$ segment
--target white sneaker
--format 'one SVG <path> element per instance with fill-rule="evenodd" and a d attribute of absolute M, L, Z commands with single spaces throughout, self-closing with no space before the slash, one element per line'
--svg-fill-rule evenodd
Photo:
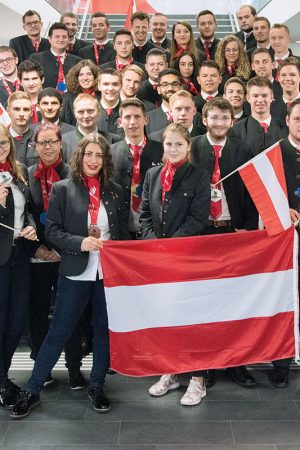
<path fill-rule="evenodd" d="M 184 395 L 181 399 L 181 405 L 188 406 L 196 405 L 200 403 L 202 399 L 206 396 L 206 389 L 205 382 L 203 385 L 198 381 L 193 378 L 190 381 L 189 385 L 185 394 Z"/>
<path fill-rule="evenodd" d="M 162 396 L 164 395 L 170 390 L 178 388 L 180 385 L 177 379 L 177 377 L 178 376 L 170 374 L 172 375 L 163 375 L 158 382 L 157 382 L 149 388 L 149 394 L 153 396 Z"/>

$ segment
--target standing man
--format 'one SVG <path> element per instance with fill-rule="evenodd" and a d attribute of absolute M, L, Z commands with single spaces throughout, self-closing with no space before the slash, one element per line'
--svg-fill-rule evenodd
<path fill-rule="evenodd" d="M 121 87 L 120 98 L 122 102 L 126 99 L 131 98 L 136 98 L 137 94 L 138 93 L 144 76 L 144 72 L 140 67 L 133 64 L 130 64 L 123 69 L 121 73 L 121 77 L 122 81 Z M 146 112 L 155 109 L 155 105 L 147 100 L 143 100 Z"/>
<path fill-rule="evenodd" d="M 203 62 L 200 67 L 198 72 L 197 81 L 201 89 L 199 93 L 195 97 L 195 102 L 198 112 L 201 113 L 203 107 L 206 102 L 212 100 L 218 96 L 220 96 L 219 89 L 220 83 L 221 85 L 222 78 L 219 66 L 214 60 L 209 60 Z"/>
<path fill-rule="evenodd" d="M 289 46 L 291 39 L 289 29 L 286 24 L 275 23 L 270 30 L 270 40 L 271 46 L 274 52 L 275 63 L 275 67 L 277 71 L 275 77 L 278 80 L 278 68 L 282 61 L 291 56 L 294 56 Z"/>
<path fill-rule="evenodd" d="M 123 137 L 122 129 L 119 128 L 118 124 L 120 101 L 121 83 L 122 85 L 121 74 L 117 70 L 108 68 L 101 71 L 98 78 L 98 88 L 101 94 L 100 107 L 100 115 L 97 123 L 98 129 L 102 132 L 108 132 L 117 134 Z"/>
<path fill-rule="evenodd" d="M 116 54 L 112 42 L 108 38 L 108 33 L 110 29 L 108 18 L 105 13 L 99 12 L 95 12 L 91 17 L 91 25 L 94 41 L 92 45 L 89 45 L 83 48 L 79 52 L 79 56 L 84 59 L 90 59 L 98 66 L 102 65 L 113 60 Z"/>
<path fill-rule="evenodd" d="M 101 66 L 101 69 L 105 69 L 110 68 L 115 69 L 120 72 L 121 72 L 126 65 L 133 64 L 141 67 L 145 72 L 144 65 L 134 59 L 132 53 L 134 45 L 133 37 L 130 31 L 126 29 L 118 29 L 115 33 L 113 39 L 113 44 L 116 55 L 113 59 L 106 63 Z"/>
<path fill-rule="evenodd" d="M 127 99 L 121 104 L 120 111 L 119 125 L 124 131 L 124 139 L 112 145 L 112 153 L 114 169 L 114 180 L 122 186 L 125 198 L 125 202 L 129 212 L 129 228 L 132 238 L 136 239 L 138 237 L 139 223 L 139 208 L 142 196 L 144 178 L 148 169 L 161 163 L 163 152 L 162 144 L 148 139 L 145 133 L 145 127 L 147 123 L 147 118 L 143 102 L 138 99 Z"/>
<path fill-rule="evenodd" d="M 196 45 L 200 51 L 204 53 L 206 60 L 214 60 L 216 51 L 217 45 L 220 40 L 215 37 L 217 25 L 215 16 L 213 12 L 209 10 L 203 10 L 197 15 L 196 20 L 197 26 L 199 33 L 199 37 L 195 41 Z"/>
<path fill-rule="evenodd" d="M 256 46 L 256 42 L 255 38 L 253 34 L 253 26 L 256 15 L 256 9 L 251 5 L 241 5 L 236 14 L 238 22 L 241 30 L 234 35 L 239 38 L 243 43 L 246 50 Z"/>
<path fill-rule="evenodd" d="M 24 91 L 29 95 L 32 105 L 32 124 L 37 124 L 39 121 L 38 113 L 37 109 L 38 97 L 39 94 L 42 89 L 42 85 L 44 81 L 44 75 L 43 70 L 40 64 L 29 60 L 24 60 L 18 67 L 18 77 L 20 81 L 22 87 Z"/>
<path fill-rule="evenodd" d="M 169 125 L 173 120 L 170 110 L 169 100 L 174 93 L 180 90 L 182 85 L 182 81 L 179 73 L 174 69 L 166 69 L 159 73 L 157 82 L 158 82 L 157 90 L 162 99 L 162 103 L 160 107 L 148 113 L 148 122 L 146 126 L 148 135 L 154 132 L 162 129 Z"/>
<path fill-rule="evenodd" d="M 298 59 L 292 56 L 284 60 L 283 60 L 278 69 L 278 80 L 282 89 L 282 96 L 272 103 L 271 108 L 271 113 L 273 117 L 278 118 L 285 120 L 288 112 L 288 107 L 296 100 L 300 97 L 299 82 L 300 84 L 300 63 Z"/>
<path fill-rule="evenodd" d="M 166 15 L 158 12 L 153 14 L 150 20 L 150 29 L 152 33 L 149 41 L 153 44 L 164 49 L 170 49 L 171 43 L 170 39 L 167 36 L 168 24 L 168 20 Z"/>
<path fill-rule="evenodd" d="M 168 66 L 166 53 L 162 49 L 154 48 L 147 53 L 146 60 L 145 68 L 149 77 L 142 83 L 137 97 L 144 101 L 147 100 L 157 107 L 161 105 L 162 100 L 160 95 L 157 90 L 158 84 L 158 77 L 160 72 L 167 69 Z"/>
<path fill-rule="evenodd" d="M 40 123 L 52 123 L 60 127 L 62 135 L 70 131 L 74 130 L 75 127 L 67 123 L 60 120 L 60 113 L 62 109 L 63 102 L 63 98 L 61 94 L 54 88 L 49 87 L 42 89 L 38 95 L 38 104 L 37 104 L 41 118 Z M 34 129 L 36 128 L 32 127 Z"/>
<path fill-rule="evenodd" d="M 28 10 L 22 17 L 23 24 L 23 28 L 27 34 L 13 38 L 9 41 L 9 45 L 17 54 L 19 63 L 29 58 L 31 54 L 44 51 L 49 49 L 50 47 L 49 41 L 46 39 L 41 37 L 41 32 L 43 25 L 40 14 L 33 10 Z"/>
<path fill-rule="evenodd" d="M 256 46 L 249 49 L 247 52 L 250 61 L 251 63 L 251 57 L 255 49 L 265 48 L 270 50 L 271 54 L 274 54 L 274 50 L 271 48 L 270 39 L 270 31 L 271 25 L 268 19 L 264 17 L 257 17 L 254 19 L 253 28 L 253 35 L 256 41 Z"/>
<path fill-rule="evenodd" d="M 174 123 L 180 123 L 189 131 L 191 138 L 206 133 L 206 128 L 200 124 L 201 117 L 200 116 L 196 109 L 193 96 L 191 93 L 185 90 L 180 90 L 171 96 L 169 103 L 170 105 L 170 110 Z M 164 129 L 162 129 L 152 133 L 150 136 L 151 139 L 158 142 L 162 142 L 163 138 Z"/>
<path fill-rule="evenodd" d="M 135 12 L 132 16 L 131 20 L 131 24 L 132 32 L 134 40 L 134 47 L 132 53 L 134 60 L 139 62 L 145 64 L 146 60 L 146 56 L 149 50 L 156 47 L 150 40 L 148 42 L 148 38 L 149 24 L 150 20 L 148 14 L 141 12 Z"/>
<path fill-rule="evenodd" d="M 79 39 L 78 40 L 76 36 L 78 29 L 78 19 L 76 15 L 71 12 L 67 12 L 62 15 L 59 22 L 65 24 L 68 30 L 69 38 L 69 42 L 67 50 L 68 53 L 71 54 L 79 56 L 79 50 L 89 45 L 89 42 Z"/>
<path fill-rule="evenodd" d="M 234 116 L 233 119 L 233 124 L 247 117 L 244 111 L 244 105 L 246 98 L 246 89 L 245 85 L 242 80 L 237 77 L 232 77 L 227 80 L 224 87 L 224 96 L 223 94 L 224 99 L 228 100 L 232 107 Z"/>
<path fill-rule="evenodd" d="M 272 100 L 273 102 L 273 92 L 272 83 L 268 79 L 260 77 L 254 77 L 247 82 L 247 99 L 250 105 L 251 111 L 250 116 L 236 123 L 231 130 L 231 136 L 235 137 L 251 147 L 252 154 L 256 155 L 262 151 L 275 143 L 279 140 L 286 137 L 288 133 L 286 125 L 283 121 L 273 118 L 270 111 Z"/>
<path fill-rule="evenodd" d="M 66 53 L 69 41 L 68 28 L 62 23 L 56 22 L 50 27 L 48 35 L 50 46 L 50 50 L 37 53 L 31 55 L 30 60 L 39 62 L 42 66 L 44 70 L 44 87 L 53 87 L 62 93 L 66 91 L 66 86 L 65 77 L 70 68 L 74 66 L 80 59 L 78 56 Z"/>
<path fill-rule="evenodd" d="M 7 46 L 0 46 L 0 72 L 2 72 L 3 76 L 0 80 L 0 102 L 3 106 L 5 108 L 7 104 L 7 100 L 9 96 L 14 92 L 20 90 L 21 86 L 20 81 L 18 78 L 17 70 L 18 58 L 16 54 L 15 50 Z"/>
<path fill-rule="evenodd" d="M 8 101 L 7 111 L 11 120 L 11 125 L 9 129 L 10 133 L 13 138 L 15 144 L 17 160 L 29 167 L 38 162 L 39 158 L 38 154 L 36 151 L 34 141 L 34 131 L 30 128 L 30 124 L 32 115 L 32 106 L 30 98 L 28 94 L 22 91 L 18 91 L 11 94 Z"/>

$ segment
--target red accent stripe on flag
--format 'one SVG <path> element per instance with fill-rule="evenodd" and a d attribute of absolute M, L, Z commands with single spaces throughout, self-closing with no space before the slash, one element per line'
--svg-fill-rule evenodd
<path fill-rule="evenodd" d="M 268 158 L 272 165 L 273 169 L 280 184 L 282 188 L 286 195 L 287 197 L 287 192 L 286 181 L 283 167 L 282 154 L 281 149 L 279 144 L 276 146 L 268 152 L 266 154 Z"/>
<path fill-rule="evenodd" d="M 266 228 L 272 229 L 272 234 L 276 234 L 281 233 L 284 229 L 280 220 L 277 213 L 272 200 L 269 193 L 252 163 L 242 168 L 239 172 L 256 206 L 259 211 L 262 218 L 263 223 Z"/>
<path fill-rule="evenodd" d="M 100 251 L 104 277 L 104 284 L 106 288 L 124 285 L 133 286 L 160 283 L 239 277 L 259 273 L 266 273 L 291 269 L 293 265 L 293 258 L 292 254 L 294 233 L 293 226 L 280 235 L 267 238 L 267 231 L 257 231 L 241 233 L 231 233 L 219 235 L 137 241 L 104 241 L 104 248 Z M 136 261 L 136 266 L 132 269 L 133 265 L 132 261 Z M 265 254 L 273 256 L 267 259 Z"/>
<path fill-rule="evenodd" d="M 195 370 L 231 367 L 240 365 L 265 362 L 294 356 L 294 315 L 292 311 L 265 318 L 256 318 L 236 321 L 189 326 L 149 329 L 126 333 L 118 333 L 110 332 L 111 354 L 111 368 L 125 375 L 137 376 L 154 375 L 160 375 L 166 373 L 182 373 Z"/>

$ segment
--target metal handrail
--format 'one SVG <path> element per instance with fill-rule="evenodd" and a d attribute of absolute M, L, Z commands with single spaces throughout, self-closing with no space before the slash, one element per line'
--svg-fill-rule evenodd
<path fill-rule="evenodd" d="M 84 25 L 86 20 L 88 9 L 89 11 L 90 1 L 91 0 L 87 0 L 85 6 L 84 14 L 83 15 L 81 24 L 80 29 L 78 35 L 79 38 L 81 38 L 83 31 Z"/>
<path fill-rule="evenodd" d="M 79 7 L 80 3 L 81 0 L 76 0 L 76 1 L 73 7 L 73 13 L 76 14 L 77 14 L 77 11 Z"/>
<path fill-rule="evenodd" d="M 229 17 L 233 31 L 239 31 L 239 26 L 234 8 L 231 0 L 228 0 L 229 8 Z"/>

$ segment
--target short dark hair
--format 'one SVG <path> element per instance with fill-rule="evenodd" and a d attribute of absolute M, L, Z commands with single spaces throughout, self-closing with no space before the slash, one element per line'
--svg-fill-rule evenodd
<path fill-rule="evenodd" d="M 115 43 L 116 38 L 121 35 L 125 35 L 129 36 L 132 42 L 134 42 L 134 40 L 132 34 L 130 30 L 123 28 L 121 28 L 117 30 L 116 31 L 113 37 L 113 43 Z"/>
<path fill-rule="evenodd" d="M 91 19 L 91 23 L 94 18 L 101 18 L 101 17 L 105 18 L 105 22 L 108 27 L 109 23 L 107 15 L 103 12 L 94 12 L 96 13 L 92 14 Z"/>
<path fill-rule="evenodd" d="M 226 99 L 219 97 L 216 98 L 206 103 L 205 103 L 202 110 L 202 116 L 206 118 L 208 117 L 208 113 L 214 108 L 218 108 L 223 111 L 225 111 L 229 110 L 231 114 L 231 118 L 233 119 L 234 117 L 234 113 L 233 108 L 229 101 Z"/>
<path fill-rule="evenodd" d="M 37 15 L 40 21 L 41 21 L 41 17 L 39 13 L 37 11 L 33 10 L 30 10 L 26 11 L 22 17 L 22 21 L 24 25 L 26 17 L 30 17 L 34 15 Z"/>
<path fill-rule="evenodd" d="M 48 33 L 48 37 L 52 37 L 53 31 L 58 30 L 65 30 L 68 34 L 68 29 L 65 24 L 64 24 L 60 22 L 54 22 L 49 29 Z"/>
<path fill-rule="evenodd" d="M 38 75 L 41 81 L 44 77 L 44 71 L 42 65 L 38 62 L 37 61 L 25 60 L 19 65 L 17 71 L 18 77 L 21 81 L 24 73 L 31 72 L 35 71 Z"/>
<path fill-rule="evenodd" d="M 218 64 L 215 60 L 206 60 L 202 62 L 199 68 L 199 73 L 202 67 L 204 67 L 213 68 L 217 70 L 220 75 L 221 73 L 220 66 Z"/>
<path fill-rule="evenodd" d="M 291 103 L 287 108 L 287 113 L 288 117 L 290 117 L 292 113 L 294 108 L 298 105 L 300 105 L 300 98 L 299 98 L 295 100 L 291 102 Z"/>
<path fill-rule="evenodd" d="M 78 19 L 77 15 L 72 12 L 66 12 L 62 14 L 60 18 L 60 22 L 63 23 L 64 18 L 71 18 L 76 19 L 76 20 L 78 24 Z"/>
<path fill-rule="evenodd" d="M 226 93 L 226 90 L 228 86 L 232 83 L 238 83 L 243 89 L 244 94 L 245 96 L 247 92 L 245 84 L 240 78 L 236 77 L 230 77 L 226 82 L 224 86 L 224 93 Z"/>
<path fill-rule="evenodd" d="M 268 21 L 268 18 L 261 16 L 257 16 L 256 18 L 255 16 L 254 22 L 260 21 L 264 21 L 267 25 L 270 30 L 271 26 L 269 19 Z"/>
<path fill-rule="evenodd" d="M 148 14 L 144 12 L 138 11 L 134 13 L 131 18 L 131 24 L 133 24 L 133 21 L 136 19 L 143 20 L 147 20 L 148 24 L 149 24 L 150 19 Z"/>
<path fill-rule="evenodd" d="M 100 69 L 99 75 L 98 76 L 98 80 L 102 75 L 106 74 L 107 75 L 117 76 L 119 78 L 120 82 L 122 81 L 122 77 L 120 72 L 117 69 L 113 68 L 103 68 L 105 69 Z"/>
<path fill-rule="evenodd" d="M 63 101 L 63 98 L 60 92 L 55 89 L 56 88 L 51 87 L 47 87 L 43 89 L 42 89 L 38 95 L 38 102 L 39 104 L 42 99 L 43 98 L 47 96 L 52 97 L 54 97 L 58 99 L 60 104 L 62 105 Z"/>
<path fill-rule="evenodd" d="M 167 61 L 167 53 L 164 49 L 160 48 L 151 48 L 147 53 L 146 58 L 146 62 L 148 62 L 149 57 L 152 56 L 162 56 L 166 63 Z"/>
<path fill-rule="evenodd" d="M 291 56 L 285 59 L 280 63 L 278 68 L 277 72 L 279 75 L 283 67 L 291 65 L 296 67 L 300 75 L 300 63 L 298 59 L 295 57 Z"/>
<path fill-rule="evenodd" d="M 270 50 L 266 48 L 256 48 L 251 55 L 251 62 L 253 62 L 255 55 L 260 54 L 264 54 L 268 55 L 271 59 L 272 62 L 274 62 L 274 54 L 270 52 Z"/>
<path fill-rule="evenodd" d="M 179 81 L 182 83 L 182 79 L 180 74 L 177 70 L 170 68 L 164 70 L 159 73 L 157 81 L 159 85 L 160 84 L 161 78 L 167 75 L 173 75 L 177 76 Z"/>
<path fill-rule="evenodd" d="M 248 81 L 246 85 L 248 95 L 251 88 L 252 87 L 267 87 L 269 88 L 271 92 L 273 92 L 273 88 L 272 83 L 269 79 L 263 77 L 257 76 L 255 76 Z"/>
<path fill-rule="evenodd" d="M 1 46 L 0 47 L 0 53 L 7 52 L 11 52 L 14 58 L 18 57 L 17 56 L 17 55 L 16 51 L 12 48 L 8 46 L 4 45 L 3 45 Z"/>
<path fill-rule="evenodd" d="M 145 106 L 144 102 L 137 98 L 127 98 L 129 99 L 125 99 L 121 104 L 119 110 L 119 114 L 121 118 L 122 114 L 122 113 L 124 109 L 128 107 L 133 106 L 140 109 L 145 117 L 146 113 Z"/>
<path fill-rule="evenodd" d="M 215 15 L 212 11 L 208 10 L 204 10 L 200 11 L 196 17 L 196 24 L 198 24 L 198 19 L 202 16 L 207 15 L 211 15 L 213 18 L 215 23 L 216 23 L 216 19 Z"/>

